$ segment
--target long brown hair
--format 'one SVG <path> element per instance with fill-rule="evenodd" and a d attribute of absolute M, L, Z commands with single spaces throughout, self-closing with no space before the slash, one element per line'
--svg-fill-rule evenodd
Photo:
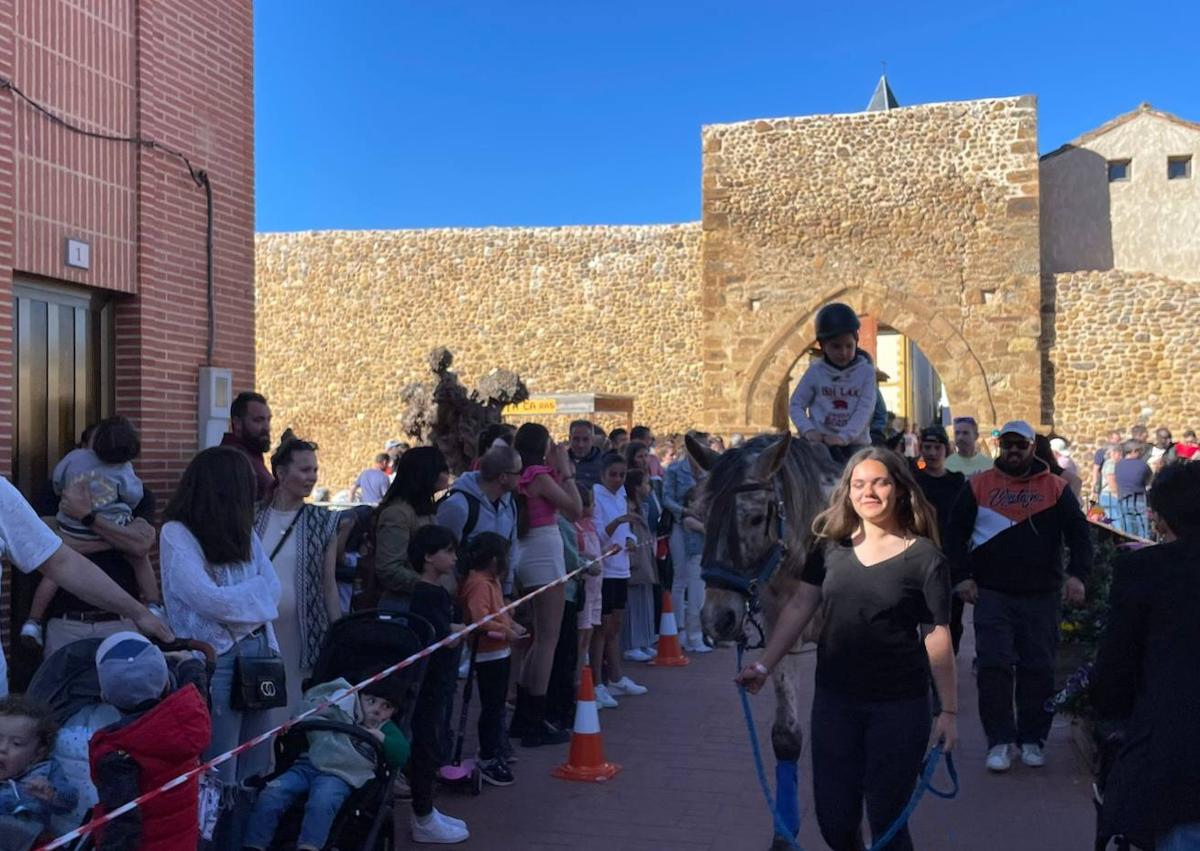
<path fill-rule="evenodd" d="M 816 537 L 837 542 L 850 537 L 862 526 L 862 520 L 855 511 L 850 496 L 851 479 L 856 466 L 871 459 L 884 465 L 895 487 L 895 516 L 898 524 L 904 532 L 929 539 L 940 546 L 935 512 L 913 477 L 906 459 L 889 450 L 879 447 L 868 447 L 855 454 L 846 465 L 830 500 L 829 506 L 814 519 L 812 529 Z"/>
<path fill-rule="evenodd" d="M 251 557 L 254 514 L 255 477 L 247 456 L 237 449 L 226 447 L 212 447 L 197 454 L 188 465 L 172 498 L 164 511 L 164 520 L 181 522 L 197 539 L 209 566 L 249 561 Z"/>

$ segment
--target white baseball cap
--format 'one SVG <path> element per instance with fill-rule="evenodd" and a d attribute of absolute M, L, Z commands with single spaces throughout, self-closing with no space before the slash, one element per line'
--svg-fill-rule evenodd
<path fill-rule="evenodd" d="M 1034 441 L 1036 436 L 1035 432 L 1031 425 L 1025 421 L 1019 420 L 1007 422 L 1000 430 L 999 436 L 1002 437 L 1006 434 L 1016 434 L 1030 441 Z"/>

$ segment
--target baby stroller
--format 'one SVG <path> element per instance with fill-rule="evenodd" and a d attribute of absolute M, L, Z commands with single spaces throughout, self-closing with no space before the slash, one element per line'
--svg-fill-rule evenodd
<path fill-rule="evenodd" d="M 35 673 L 27 689 L 27 695 L 48 705 L 55 720 L 60 726 L 53 756 L 60 764 L 68 781 L 79 791 L 79 801 L 74 811 L 56 818 L 52 824 L 56 835 L 66 832 L 89 820 L 91 808 L 97 803 L 97 792 L 92 782 L 89 761 L 89 742 L 95 732 L 120 720 L 121 712 L 102 701 L 95 656 L 102 638 L 73 641 L 45 659 Z M 165 652 L 196 651 L 205 656 L 205 685 L 210 681 L 215 665 L 215 654 L 211 645 L 195 641 L 179 641 L 158 646 Z M 177 680 L 178 660 L 167 656 L 172 690 Z M 91 837 L 85 837 L 72 847 L 78 849 L 92 847 Z"/>
<path fill-rule="evenodd" d="M 315 718 L 301 721 L 274 740 L 275 766 L 273 773 L 249 782 L 261 788 L 288 769 L 308 748 L 307 732 L 325 730 L 346 734 L 370 745 L 375 761 L 375 776 L 348 796 L 332 825 L 325 849 L 389 851 L 393 846 L 391 819 L 394 773 L 385 761 L 382 745 L 363 728 Z M 417 652 L 435 640 L 433 627 L 423 618 L 404 612 L 373 610 L 353 613 L 331 625 L 305 688 L 341 677 L 354 684 Z M 385 678 L 387 699 L 399 708 L 393 722 L 409 736 L 411 716 L 425 667 L 425 659 Z M 274 851 L 294 850 L 303 816 L 303 799 L 281 817 L 271 847 Z"/>

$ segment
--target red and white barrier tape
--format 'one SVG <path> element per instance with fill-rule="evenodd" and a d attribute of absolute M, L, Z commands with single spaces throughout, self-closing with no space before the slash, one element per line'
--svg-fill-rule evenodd
<path fill-rule="evenodd" d="M 418 652 L 335 695 L 330 699 L 206 762 L 180 775 L 113 810 L 100 816 L 40 847 L 37 851 L 52 851 L 93 832 L 114 819 L 138 807 L 152 798 L 178 786 L 287 730 L 299 722 L 331 706 L 342 699 L 411 665 L 470 634 L 499 616 L 521 605 L 547 590 L 565 582 L 597 563 L 619 551 L 614 544 L 599 558 L 590 560 L 564 576 L 535 590 L 436 642 Z"/>

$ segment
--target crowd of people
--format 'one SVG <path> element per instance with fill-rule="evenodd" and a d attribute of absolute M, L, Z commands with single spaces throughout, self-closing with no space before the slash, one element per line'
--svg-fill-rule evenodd
<path fill-rule="evenodd" d="M 706 654 L 699 617 L 705 591 L 698 572 L 704 525 L 696 512 L 698 469 L 677 440 L 658 442 L 647 426 L 605 433 L 586 421 L 572 422 L 562 444 L 542 425 L 492 426 L 481 435 L 473 469 L 453 479 L 439 449 L 391 442 L 354 484 L 355 506 L 340 511 L 314 504 L 319 447 L 289 431 L 272 441 L 270 405 L 262 395 L 245 391 L 233 402 L 230 433 L 190 461 L 154 530 L 154 497 L 133 472 L 140 439 L 132 424 L 118 416 L 99 423 L 54 470 L 57 514 L 40 519 L 4 481 L 3 554 L 20 568 L 44 573 L 20 639 L 47 659 L 89 640 L 102 699 L 118 711 L 85 731 L 89 765 L 72 773 L 59 769 L 51 711 L 28 695 L 0 703 L 0 780 L 8 781 L 0 812 L 43 836 L 74 827 L 90 806 L 96 814 L 136 797 L 138 775 L 163 780 L 249 741 L 308 708 L 332 701 L 320 716 L 360 727 L 380 742 L 396 775 L 396 791 L 412 801 L 411 836 L 418 842 L 453 843 L 470 836 L 466 824 L 434 808 L 435 789 L 451 761 L 450 713 L 462 667 L 469 665 L 478 694 L 478 765 L 488 785 L 514 784 L 519 749 L 568 743 L 583 667 L 591 667 L 598 707 L 610 709 L 648 692 L 630 665 L 655 659 L 662 591 L 677 589 L 686 648 Z M 329 731 L 311 734 L 308 752 L 256 793 L 254 779 L 271 776 L 270 743 L 243 750 L 216 768 L 214 847 L 267 848 L 284 811 L 300 796 L 307 800 L 299 848 L 322 848 L 340 805 L 371 774 L 370 765 L 348 737 Z M 533 601 L 492 621 L 473 647 L 447 646 L 430 657 L 405 728 L 391 720 L 402 708 L 385 688 L 345 698 L 346 679 L 312 682 L 314 667 L 331 625 L 354 608 L 400 609 L 427 622 L 438 640 L 536 590 Z M 171 800 L 144 805 L 100 829 L 100 848 L 156 847 Z M 195 653 L 175 648 L 180 639 L 212 648 L 211 670 L 197 674 Z M 167 754 L 156 748 L 175 715 L 183 726 Z M 198 834 L 175 820 L 168 831 L 180 848 Z M 149 556 L 158 543 L 162 593 Z M 272 686 L 267 697 L 247 693 L 248 683 Z"/>
<path fill-rule="evenodd" d="M 50 661 L 87 640 L 101 696 L 115 711 L 87 730 L 87 769 L 69 774 L 55 760 L 55 719 L 30 695 L 0 701 L 0 824 L 26 827 L 31 839 L 76 825 L 88 807 L 104 813 L 204 759 L 220 756 L 311 707 L 378 744 L 401 797 L 411 799 L 411 834 L 416 843 L 457 843 L 470 837 L 468 825 L 433 806 L 438 782 L 452 775 L 452 712 L 458 678 L 469 673 L 478 693 L 477 758 L 484 782 L 500 788 L 517 782 L 520 749 L 566 745 L 583 670 L 589 668 L 599 709 L 648 694 L 634 667 L 655 659 L 664 591 L 673 597 L 682 646 L 693 655 L 712 652 L 702 630 L 705 464 L 676 436 L 659 441 L 647 425 L 605 432 L 587 420 L 572 421 L 561 444 L 543 424 L 491 425 L 479 436 L 472 469 L 454 478 L 440 450 L 391 441 L 355 481 L 345 511 L 314 504 L 319 446 L 287 431 L 274 443 L 267 399 L 246 391 L 233 402 L 229 434 L 192 458 L 154 531 L 155 499 L 134 472 L 140 437 L 121 416 L 103 420 L 54 468 L 56 511 L 40 519 L 7 482 L 0 479 L 0 556 L 43 577 L 19 638 Z M 883 404 L 871 358 L 857 347 L 858 318 L 848 306 L 833 304 L 816 317 L 820 355 L 802 377 L 789 406 L 798 433 L 843 466 L 842 477 L 817 521 L 799 589 L 782 612 L 765 653 L 738 677 L 755 691 L 815 617 L 821 622 L 812 734 L 818 822 L 831 848 L 856 848 L 863 807 L 873 832 L 880 834 L 909 797 L 930 733 L 950 750 L 958 737 L 956 668 L 966 604 L 974 607 L 977 688 L 990 772 L 1008 772 L 1015 754 L 1031 769 L 1044 765 L 1061 606 L 1083 603 L 1092 557 L 1081 478 L 1069 443 L 1014 419 L 996 431 L 998 457 L 981 452 L 977 423 L 968 416 L 922 429 L 898 428 Z M 332 728 L 310 733 L 306 752 L 257 792 L 253 780 L 271 775 L 271 745 L 246 749 L 217 767 L 206 833 L 219 847 L 266 849 L 290 804 L 306 798 L 298 848 L 322 849 L 344 801 L 373 777 L 374 765 L 352 735 Z M 1168 430 L 1135 426 L 1128 436 L 1114 432 L 1096 453 L 1089 488 L 1095 516 L 1134 536 L 1163 540 L 1190 559 L 1200 455 L 1193 431 L 1176 445 Z M 446 639 L 467 623 L 496 616 L 468 647 L 451 643 L 432 654 L 410 707 L 387 682 L 347 695 L 351 678 L 312 681 L 330 626 L 359 607 L 403 611 L 429 625 L 431 639 Z M 100 831 L 100 848 L 188 848 L 200 840 L 199 789 L 194 781 L 115 820 Z M 1098 668 L 1102 704 L 1123 718 L 1145 711 L 1130 672 L 1151 662 L 1110 642 Z M 1155 630 L 1145 606 L 1169 604 L 1123 567 L 1119 586 L 1144 602 L 1113 601 L 1129 636 Z M 1180 796 L 1157 828 L 1200 821 Z M 1149 668 L 1156 688 L 1178 671 L 1158 661 Z M 725 451 L 721 437 L 693 433 L 709 453 Z M 1174 761 L 1163 782 L 1197 782 Z M 1184 600 L 1200 588 L 1172 572 Z M 506 615 L 499 610 L 532 591 L 538 595 Z M 149 555 L 158 544 L 162 592 Z M 892 847 L 912 847 L 905 829 Z M 206 668 L 195 647 L 212 649 Z"/>

